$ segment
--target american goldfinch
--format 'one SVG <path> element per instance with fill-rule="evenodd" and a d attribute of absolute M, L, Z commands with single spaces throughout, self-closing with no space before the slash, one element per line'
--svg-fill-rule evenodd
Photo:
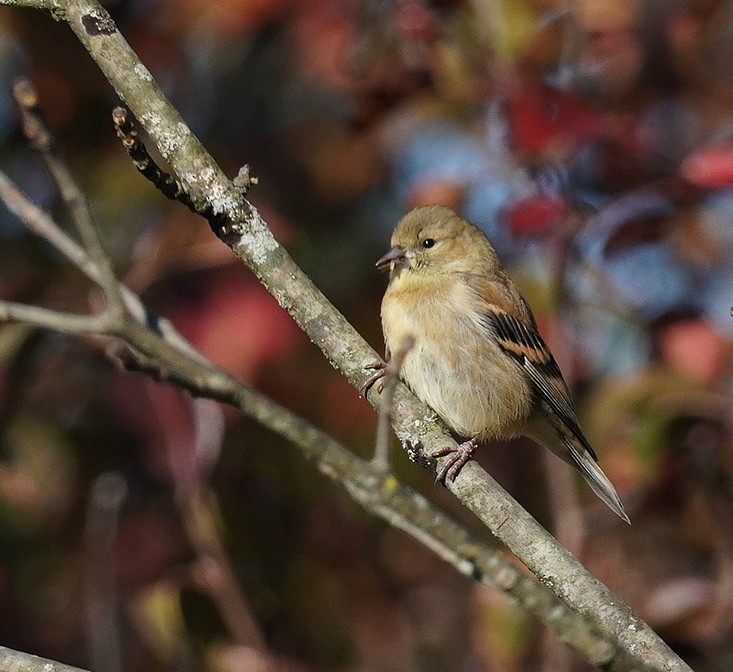
<path fill-rule="evenodd" d="M 416 207 L 398 222 L 391 239 L 391 248 L 375 265 L 381 270 L 390 270 L 390 279 L 380 310 L 388 357 L 410 338 L 414 343 L 405 356 L 399 375 L 418 397 L 436 411 L 458 437 L 466 440 L 457 447 L 447 447 L 432 455 L 446 457 L 436 479 L 455 478 L 482 440 L 526 436 L 545 446 L 579 470 L 594 492 L 623 520 L 630 522 L 614 487 L 597 463 L 597 458 L 579 426 L 574 405 L 558 365 L 537 330 L 535 320 L 529 306 L 503 268 L 489 239 L 477 228 L 443 206 Z"/>

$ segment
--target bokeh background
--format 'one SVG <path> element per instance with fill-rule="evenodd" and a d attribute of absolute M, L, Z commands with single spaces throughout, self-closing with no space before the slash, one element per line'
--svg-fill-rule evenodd
<path fill-rule="evenodd" d="M 533 306 L 541 328 L 574 390 L 583 426 L 626 505 L 634 525 L 620 523 L 563 465 L 528 442 L 491 445 L 477 459 L 700 672 L 733 670 L 733 447 L 730 422 L 733 249 L 733 4 L 724 0 L 265 0 L 123 0 L 105 3 L 119 27 L 194 131 L 230 175 L 247 162 L 259 181 L 250 198 L 298 263 L 376 349 L 382 350 L 378 313 L 385 280 L 374 269 L 398 217 L 414 205 L 439 202 L 452 206 L 485 230 Z M 100 340 L 67 337 L 14 325 L 0 328 L 0 644 L 104 672 L 155 670 L 502 671 L 590 669 L 511 604 L 459 574 L 404 535 L 369 517 L 283 441 L 226 408 L 114 368 Z M 34 200 L 70 225 L 53 185 L 20 133 L 8 89 L 21 73 L 35 81 L 59 147 L 87 194 L 119 276 L 215 362 L 319 425 L 365 457 L 374 442 L 375 415 L 200 219 L 158 194 L 133 168 L 111 129 L 114 93 L 67 27 L 40 11 L 0 8 L 0 165 Z M 77 271 L 2 208 L 0 212 L 0 297 L 74 311 L 94 309 L 100 298 Z M 490 537 L 425 474 L 397 453 L 398 477 L 420 488 L 484 538 Z"/>

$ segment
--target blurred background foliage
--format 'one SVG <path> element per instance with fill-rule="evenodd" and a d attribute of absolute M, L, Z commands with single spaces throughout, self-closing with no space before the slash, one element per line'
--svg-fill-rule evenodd
<path fill-rule="evenodd" d="M 625 527 L 575 481 L 567 468 L 525 442 L 490 446 L 477 459 L 700 672 L 733 670 L 733 519 L 730 346 L 733 329 L 733 5 L 725 0 L 361 0 L 120 0 L 105 3 L 121 30 L 195 132 L 231 176 L 246 161 L 260 180 L 250 197 L 296 260 L 375 348 L 382 350 L 378 313 L 385 280 L 373 270 L 398 216 L 417 204 L 440 202 L 456 208 L 488 233 L 525 293 L 575 393 L 583 423 L 634 524 Z M 13 325 L 0 328 L 0 644 L 104 672 L 148 670 L 350 670 L 584 670 L 588 667 L 503 599 L 457 574 L 409 538 L 372 519 L 324 479 L 289 445 L 226 408 L 114 369 L 97 338 L 75 339 Z M 167 317 L 212 360 L 306 417 L 366 456 L 373 445 L 375 415 L 200 219 L 162 197 L 135 172 L 111 129 L 114 93 L 66 26 L 37 11 L 0 8 L 0 80 L 5 91 L 20 73 L 35 81 L 59 146 L 88 196 L 117 272 L 153 309 Z M 3 298 L 77 311 L 93 310 L 100 298 L 75 270 L 3 209 L 0 213 L 0 291 Z M 21 135 L 8 93 L 0 96 L 0 167 L 63 223 L 67 219 L 53 185 Z M 397 454 L 396 472 L 487 537 L 429 477 Z"/>

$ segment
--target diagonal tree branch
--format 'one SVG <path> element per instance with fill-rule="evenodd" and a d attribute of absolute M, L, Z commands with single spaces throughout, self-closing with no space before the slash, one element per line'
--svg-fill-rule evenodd
<path fill-rule="evenodd" d="M 87 672 L 82 669 L 26 653 L 0 646 L 0 668 L 5 672 Z"/>
<path fill-rule="evenodd" d="M 107 316 L 77 316 L 20 304 L 5 304 L 14 310 L 0 314 L 1 319 L 22 321 L 62 332 L 116 335 L 127 345 L 106 350 L 120 366 L 184 388 L 195 395 L 215 399 L 233 406 L 298 446 L 307 458 L 326 476 L 343 487 L 362 506 L 395 527 L 405 531 L 463 573 L 503 593 L 558 634 L 560 638 L 591 661 L 614 670 L 655 669 L 641 664 L 634 656 L 604 635 L 586 618 L 561 602 L 550 589 L 519 573 L 498 550 L 477 539 L 416 492 L 398 483 L 394 477 L 386 473 L 384 464 L 362 460 L 322 431 L 217 368 L 196 351 L 190 356 L 181 353 L 180 335 L 154 331 L 119 314 L 114 322 Z M 132 301 L 139 302 L 139 298 L 120 284 L 120 291 Z M 14 192 L 14 198 L 26 198 L 23 194 Z"/>
<path fill-rule="evenodd" d="M 228 180 L 164 96 L 117 29 L 109 14 L 94 0 L 52 0 L 57 16 L 62 16 L 156 144 L 190 198 L 196 210 L 207 215 L 213 230 L 254 273 L 333 364 L 357 389 L 366 381 L 376 354 L 321 293 L 274 238 L 259 214 L 244 198 L 242 190 Z M 558 543 L 482 469 L 472 461 L 448 487 L 547 586 L 573 610 L 591 620 L 616 646 L 626 649 L 643 666 L 661 670 L 689 670 L 688 666 L 628 607 Z M 452 441 L 447 432 L 403 385 L 395 390 L 393 424 L 402 443 L 422 444 L 428 454 Z M 144 355 L 152 354 L 156 336 L 138 324 L 128 324 L 125 340 L 132 339 Z M 376 404 L 377 392 L 371 390 L 368 401 Z M 6 4 L 20 4 L 13 0 L 0 0 Z M 608 669 L 617 669 L 610 660 Z M 162 360 L 167 368 L 173 363 Z"/>

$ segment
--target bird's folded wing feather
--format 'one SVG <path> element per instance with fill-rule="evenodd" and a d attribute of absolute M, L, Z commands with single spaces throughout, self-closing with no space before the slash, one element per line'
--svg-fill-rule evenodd
<path fill-rule="evenodd" d="M 569 432 L 574 436 L 593 458 L 598 459 L 581 431 L 569 392 L 557 363 L 536 329 L 514 316 L 497 308 L 481 312 L 482 323 L 493 337 L 500 348 L 520 364 L 528 376 L 540 401 L 546 403 L 562 422 Z"/>

